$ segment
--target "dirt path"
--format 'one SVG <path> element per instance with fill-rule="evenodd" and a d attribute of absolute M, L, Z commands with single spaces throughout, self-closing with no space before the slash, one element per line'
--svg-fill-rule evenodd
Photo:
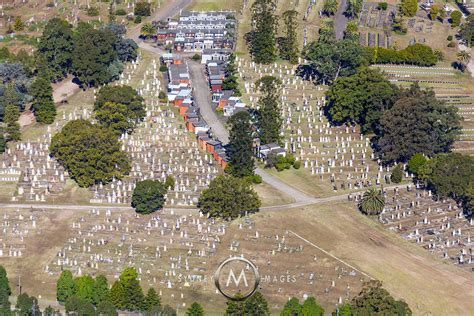
<path fill-rule="evenodd" d="M 54 103 L 59 103 L 67 99 L 77 92 L 80 91 L 80 87 L 74 83 L 72 82 L 73 78 L 72 77 L 68 77 L 59 83 L 55 84 L 53 84 L 53 97 Z"/>

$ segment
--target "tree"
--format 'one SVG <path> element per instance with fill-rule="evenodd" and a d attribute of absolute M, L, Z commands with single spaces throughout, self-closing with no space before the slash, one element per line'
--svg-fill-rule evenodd
<path fill-rule="evenodd" d="M 69 298 L 75 295 L 76 291 L 76 285 L 73 278 L 71 271 L 67 270 L 64 270 L 61 274 L 57 282 L 56 293 L 56 297 L 57 301 L 61 303 L 65 303 Z"/>
<path fill-rule="evenodd" d="M 0 314 L 3 315 L 11 315 L 11 304 L 9 300 L 9 295 L 6 289 L 2 287 L 0 287 Z"/>
<path fill-rule="evenodd" d="M 21 293 L 17 298 L 17 302 L 15 307 L 18 315 L 24 316 L 41 315 L 39 308 L 38 302 L 36 298 L 32 296 L 31 297 L 26 293 Z"/>
<path fill-rule="evenodd" d="M 358 206 L 361 211 L 362 212 L 367 215 L 376 215 L 380 214 L 383 209 L 385 205 L 385 200 L 383 196 L 380 191 L 375 188 L 369 188 L 363 195 L 362 199 L 360 201 Z"/>
<path fill-rule="evenodd" d="M 230 132 L 228 152 L 230 159 L 228 167 L 228 172 L 236 177 L 241 177 L 252 176 L 254 173 L 255 166 L 254 162 L 252 128 L 250 121 L 250 115 L 246 110 L 235 114 L 229 119 L 228 123 L 230 127 Z"/>
<path fill-rule="evenodd" d="M 405 16 L 413 17 L 415 16 L 418 9 L 418 4 L 417 0 L 402 0 L 401 7 L 400 6 L 401 13 Z"/>
<path fill-rule="evenodd" d="M 337 307 L 335 311 L 333 311 L 332 316 L 349 316 L 353 315 L 351 311 L 351 305 L 347 303 L 346 303 Z"/>
<path fill-rule="evenodd" d="M 125 25 L 114 23 L 110 23 L 105 27 L 110 30 L 114 33 L 115 37 L 114 48 L 117 54 L 118 61 L 126 62 L 136 60 L 138 53 L 138 46 L 134 40 L 124 38 L 125 32 L 126 34 L 126 29 Z"/>
<path fill-rule="evenodd" d="M 359 14 L 362 8 L 362 0 L 348 0 L 346 9 L 345 14 L 348 17 L 352 19 L 356 18 Z"/>
<path fill-rule="evenodd" d="M 115 35 L 110 29 L 99 30 L 83 27 L 85 29 L 79 30 L 75 36 L 75 48 L 73 52 L 73 61 L 72 65 L 73 73 L 82 84 L 87 87 L 96 87 L 107 82 L 111 81 L 112 77 L 109 68 L 117 57 L 117 54 L 114 48 L 115 39 Z"/>
<path fill-rule="evenodd" d="M 103 301 L 97 305 L 97 307 L 96 312 L 98 316 L 117 316 L 118 314 L 115 307 L 111 302 L 107 301 Z"/>
<path fill-rule="evenodd" d="M 136 268 L 128 267 L 120 274 L 119 280 L 123 289 L 124 294 L 125 302 L 124 306 L 126 310 L 133 311 L 139 311 L 144 309 L 145 305 L 145 297 L 142 290 L 138 280 L 138 275 L 135 269 Z"/>
<path fill-rule="evenodd" d="M 157 315 L 160 316 L 177 316 L 177 312 L 172 307 L 168 305 L 164 305 L 164 306 L 161 312 L 161 315 Z"/>
<path fill-rule="evenodd" d="M 248 315 L 269 316 L 270 314 L 268 304 L 265 298 L 261 293 L 257 291 L 251 296 L 245 300 L 244 305 L 244 315 Z"/>
<path fill-rule="evenodd" d="M 93 278 L 89 275 L 84 275 L 75 279 L 76 289 L 75 296 L 88 302 L 92 304 L 95 303 L 96 299 L 96 295 L 94 290 L 95 288 L 95 282 Z"/>
<path fill-rule="evenodd" d="M 4 294 L 5 292 L 7 296 L 11 295 L 11 290 L 8 279 L 6 269 L 2 266 L 0 264 L 0 290 L 4 290 Z"/>
<path fill-rule="evenodd" d="M 472 47 L 474 43 L 474 15 L 472 14 L 467 17 L 467 18 L 465 22 L 461 27 L 460 31 L 459 33 L 462 39 L 466 41 L 467 45 Z"/>
<path fill-rule="evenodd" d="M 279 104 L 279 100 L 281 91 L 281 81 L 273 76 L 264 76 L 256 82 L 259 92 L 262 93 L 258 100 L 257 104 L 259 107 L 257 114 L 257 121 L 258 133 L 262 144 L 275 143 L 281 143 L 281 130 L 283 121 Z"/>
<path fill-rule="evenodd" d="M 156 35 L 156 29 L 153 25 L 152 23 L 146 23 L 142 26 L 141 31 L 141 35 L 146 38 L 148 38 L 152 37 Z"/>
<path fill-rule="evenodd" d="M 157 307 L 161 308 L 161 300 L 159 296 L 156 292 L 154 288 L 150 288 L 147 293 L 147 294 L 145 298 L 145 302 L 146 310 L 149 311 L 154 307 Z"/>
<path fill-rule="evenodd" d="M 105 86 L 99 90 L 94 105 L 94 111 L 98 111 L 102 107 L 108 102 L 126 105 L 128 110 L 127 118 L 135 122 L 139 122 L 145 117 L 146 113 L 145 109 L 144 100 L 138 93 L 135 89 L 130 86 L 124 85 L 122 86 Z"/>
<path fill-rule="evenodd" d="M 32 84 L 30 88 L 29 92 L 33 98 L 32 108 L 36 117 L 37 122 L 42 123 L 49 124 L 53 123 L 56 115 L 56 107 L 55 107 L 52 94 L 53 90 L 50 83 L 46 78 L 42 76 L 38 76 Z"/>
<path fill-rule="evenodd" d="M 336 0 L 324 0 L 323 5 L 322 12 L 326 15 L 328 16 L 333 15 L 337 12 L 338 6 L 338 1 Z"/>
<path fill-rule="evenodd" d="M 419 153 L 415 153 L 410 159 L 408 162 L 408 171 L 416 175 L 419 173 L 420 168 L 421 168 L 426 164 L 428 160 L 423 154 Z"/>
<path fill-rule="evenodd" d="M 108 301 L 107 300 L 109 289 L 107 278 L 103 275 L 100 275 L 96 277 L 94 284 L 94 291 L 93 289 L 94 295 L 94 304 L 97 306 L 102 302 Z"/>
<path fill-rule="evenodd" d="M 285 28 L 285 37 L 281 39 L 280 50 L 280 57 L 283 59 L 288 61 L 293 64 L 297 64 L 299 55 L 298 42 L 298 36 L 297 32 L 298 24 L 298 12 L 294 10 L 288 10 L 283 13 L 282 17 L 284 22 Z"/>
<path fill-rule="evenodd" d="M 21 139 L 20 124 L 19 126 L 18 120 L 20 116 L 20 113 L 17 105 L 10 104 L 6 106 L 5 111 L 4 121 L 6 125 L 7 140 L 12 141 L 17 141 Z"/>
<path fill-rule="evenodd" d="M 225 78 L 223 82 L 222 89 L 225 90 L 233 90 L 234 94 L 235 95 L 240 97 L 241 93 L 239 89 L 238 79 L 237 78 L 238 72 L 237 68 L 235 64 L 235 55 L 233 52 L 231 55 L 230 53 L 225 69 Z"/>
<path fill-rule="evenodd" d="M 49 79 L 55 82 L 65 77 L 70 70 L 72 63 L 72 53 L 74 49 L 74 45 L 72 27 L 68 22 L 59 18 L 52 18 L 47 23 L 38 44 L 38 48 L 36 53 L 42 67 L 48 70 L 50 77 Z"/>
<path fill-rule="evenodd" d="M 135 4 L 134 13 L 135 16 L 150 16 L 151 12 L 151 4 L 147 2 L 143 1 L 139 2 L 138 2 Z"/>
<path fill-rule="evenodd" d="M 349 76 L 355 74 L 358 68 L 366 62 L 363 56 L 363 49 L 359 44 L 351 39 L 344 39 L 334 43 L 330 41 L 322 41 L 310 43 L 305 49 L 303 53 L 304 57 L 309 63 L 309 68 L 311 71 L 311 75 L 315 77 L 316 81 L 324 84 L 328 84 L 334 81 L 340 76 Z"/>
<path fill-rule="evenodd" d="M 461 11 L 455 10 L 451 13 L 450 18 L 451 25 L 453 28 L 459 26 L 461 21 L 462 15 Z"/>
<path fill-rule="evenodd" d="M 409 159 L 416 153 L 422 153 L 429 157 L 437 153 L 449 151 L 460 131 L 460 117 L 457 113 L 457 108 L 450 106 L 446 106 L 443 102 L 438 100 L 432 90 L 421 90 L 418 85 L 413 85 L 410 89 L 402 90 L 397 101 L 392 108 L 383 112 L 380 121 L 380 126 L 377 136 L 374 140 L 374 147 L 376 151 L 385 163 L 400 162 L 405 162 Z"/>
<path fill-rule="evenodd" d="M 166 175 L 165 182 L 165 188 L 170 190 L 174 190 L 175 186 L 175 181 L 173 177 L 174 176 L 169 175 L 167 177 Z"/>
<path fill-rule="evenodd" d="M 202 307 L 199 303 L 195 302 L 191 304 L 191 305 L 187 310 L 186 312 L 186 316 L 204 316 L 204 311 Z"/>
<path fill-rule="evenodd" d="M 0 128 L 0 154 L 4 153 L 6 149 L 6 140 L 4 134 L 3 128 Z"/>
<path fill-rule="evenodd" d="M 461 64 L 459 68 L 463 71 L 466 69 L 467 65 L 470 61 L 471 60 L 471 56 L 469 52 L 466 50 L 462 50 L 456 53 L 458 54 L 456 55 L 459 63 Z"/>
<path fill-rule="evenodd" d="M 315 298 L 313 297 L 308 297 L 304 302 L 302 306 L 301 313 L 302 316 L 323 316 L 324 314 L 324 308 L 316 302 Z"/>
<path fill-rule="evenodd" d="M 59 310 L 54 310 L 54 308 L 49 305 L 44 309 L 42 316 L 61 316 L 61 312 L 60 314 Z M 105 316 L 104 314 L 103 316 Z"/>
<path fill-rule="evenodd" d="M 71 296 L 73 297 L 69 297 L 65 304 L 65 308 L 67 313 L 73 313 L 76 315 L 80 315 L 95 316 L 96 312 L 93 305 L 88 301 L 75 296 Z"/>
<path fill-rule="evenodd" d="M 451 197 L 458 201 L 467 200 L 469 188 L 474 182 L 474 157 L 457 153 L 450 153 L 448 154 L 439 154 L 429 160 L 427 164 L 422 168 L 428 171 L 423 173 L 423 178 L 427 183 L 427 187 L 433 190 L 439 197 Z"/>
<path fill-rule="evenodd" d="M 209 188 L 202 191 L 201 195 L 199 199 L 198 206 L 204 214 L 209 214 L 210 217 L 217 217 L 225 219 L 232 219 L 249 214 L 257 212 L 261 206 L 261 202 L 257 194 L 252 188 L 248 181 L 230 176 L 220 175 L 211 181 Z"/>
<path fill-rule="evenodd" d="M 402 168 L 400 164 L 397 164 L 392 170 L 391 178 L 390 178 L 393 183 L 397 184 L 401 182 L 403 177 L 403 172 Z"/>
<path fill-rule="evenodd" d="M 106 102 L 104 105 L 94 112 L 94 116 L 98 123 L 102 126 L 111 130 L 118 136 L 126 133 L 130 133 L 134 130 L 135 122 L 129 119 L 130 113 L 126 105 L 110 102 Z"/>
<path fill-rule="evenodd" d="M 111 302 L 117 309 L 121 309 L 121 310 L 125 309 L 126 305 L 126 296 L 124 288 L 121 282 L 117 280 L 114 283 L 108 294 L 108 298 L 107 301 Z"/>
<path fill-rule="evenodd" d="M 406 316 L 413 315 L 408 305 L 403 301 L 396 300 L 391 296 L 389 292 L 382 288 L 382 282 L 373 280 L 366 283 L 358 296 L 354 297 L 351 303 L 351 309 L 352 315 L 389 315 Z"/>
<path fill-rule="evenodd" d="M 387 2 L 379 2 L 377 6 L 377 9 L 380 10 L 386 11 L 388 7 L 388 6 Z"/>
<path fill-rule="evenodd" d="M 389 82 L 383 73 L 375 69 L 366 68 L 351 76 L 338 78 L 326 93 L 327 102 L 324 109 L 331 123 L 339 125 L 342 124 L 360 124 L 362 132 L 366 133 L 376 130 L 383 112 L 391 107 L 397 92 L 397 88 Z"/>
<path fill-rule="evenodd" d="M 228 300 L 226 304 L 227 305 L 226 310 L 224 315 L 227 316 L 239 316 L 244 315 L 245 311 L 244 301 L 238 301 Z"/>
<path fill-rule="evenodd" d="M 13 25 L 13 29 L 16 31 L 23 31 L 25 27 L 25 25 L 20 16 L 16 16 Z"/>
<path fill-rule="evenodd" d="M 51 155 L 68 170 L 71 177 L 82 187 L 88 187 L 94 184 L 103 183 L 107 183 L 114 178 L 119 179 L 130 170 L 130 164 L 127 155 L 119 149 L 121 146 L 114 133 L 107 129 L 84 120 L 75 120 L 66 124 L 60 132 L 53 136 L 50 147 Z"/>
<path fill-rule="evenodd" d="M 435 20 L 438 15 L 440 10 L 438 6 L 436 5 L 432 5 L 430 9 L 430 11 L 429 15 L 431 20 Z"/>
<path fill-rule="evenodd" d="M 149 180 L 151 179 L 137 182 L 132 197 L 131 205 L 137 213 L 145 214 L 149 214 L 161 209 L 165 203 L 165 199 L 164 195 L 167 193 L 167 189 L 164 184 L 157 180 Z"/>
<path fill-rule="evenodd" d="M 276 35 L 277 21 L 274 15 L 274 10 L 276 5 L 274 0 L 256 0 L 252 6 L 252 31 L 249 35 L 250 52 L 254 61 L 258 63 L 268 64 L 274 62 L 277 58 L 275 34 Z"/>
<path fill-rule="evenodd" d="M 293 297 L 284 305 L 282 312 L 281 311 L 280 316 L 294 316 L 301 315 L 302 311 L 302 307 L 297 298 Z"/>

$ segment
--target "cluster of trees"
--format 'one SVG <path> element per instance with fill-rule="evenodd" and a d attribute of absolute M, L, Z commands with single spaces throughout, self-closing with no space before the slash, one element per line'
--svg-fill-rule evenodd
<path fill-rule="evenodd" d="M 304 301 L 302 305 L 297 298 L 293 297 L 284 305 L 283 309 L 280 314 L 280 316 L 306 315 L 317 316 L 324 316 L 324 308 L 315 301 L 317 300 L 313 297 L 307 297 Z"/>
<path fill-rule="evenodd" d="M 277 171 L 282 171 L 286 169 L 290 169 L 293 165 L 293 168 L 298 169 L 301 167 L 301 161 L 297 161 L 293 155 L 289 154 L 285 156 L 279 155 L 273 154 L 275 153 L 270 153 L 267 158 L 265 167 L 267 168 L 271 168 L 275 167 Z"/>
<path fill-rule="evenodd" d="M 86 120 L 75 120 L 66 124 L 52 139 L 50 147 L 51 155 L 60 163 L 65 167 L 71 177 L 82 187 L 88 187 L 100 183 L 107 183 L 114 178 L 120 179 L 125 174 L 130 171 L 130 163 L 126 153 L 121 151 L 121 145 L 115 133 L 109 129 L 98 124 L 93 124 Z"/>
<path fill-rule="evenodd" d="M 416 0 L 403 0 L 401 1 L 400 10 L 401 12 L 404 16 L 413 17 L 415 16 L 418 9 L 418 1 Z"/>
<path fill-rule="evenodd" d="M 235 63 L 235 55 L 233 52 L 231 55 L 230 53 L 225 69 L 225 78 L 223 82 L 222 89 L 225 90 L 231 90 L 233 91 L 235 96 L 241 96 L 241 93 L 239 87 L 238 80 L 237 75 L 238 77 L 238 72 L 237 67 Z M 199 60 L 198 58 L 199 61 L 200 57 L 198 54 Z"/>
<path fill-rule="evenodd" d="M 338 7 L 339 4 L 337 0 L 324 0 L 322 9 L 322 13 L 328 16 L 334 15 L 337 11 Z"/>
<path fill-rule="evenodd" d="M 437 153 L 449 151 L 461 129 L 460 124 L 461 117 L 457 113 L 457 109 L 452 106 L 447 106 L 441 101 L 436 98 L 433 90 L 423 90 L 416 83 L 408 89 L 400 89 L 390 83 L 380 71 L 371 69 L 362 69 L 354 75 L 336 80 L 326 94 L 328 102 L 326 103 L 325 110 L 330 121 L 335 124 L 360 124 L 363 133 L 375 133 L 373 140 L 374 149 L 385 163 L 406 162 L 416 153 L 422 153 L 428 156 L 432 156 Z"/>
<path fill-rule="evenodd" d="M 77 28 L 73 29 L 68 22 L 59 18 L 49 20 L 40 39 L 36 53 L 36 58 L 40 71 L 45 74 L 45 77 L 54 82 L 59 81 L 69 74 L 73 74 L 83 87 L 98 86 L 118 78 L 123 68 L 123 62 L 136 59 L 138 47 L 134 41 L 123 37 L 125 33 L 125 26 L 117 24 L 109 24 L 100 29 L 94 29 L 91 24 L 80 22 Z"/>
<path fill-rule="evenodd" d="M 399 50 L 391 48 L 376 47 L 366 47 L 366 57 L 370 63 L 377 63 L 384 64 L 388 63 L 393 64 L 408 64 L 427 67 L 435 65 L 443 57 L 440 51 L 434 50 L 429 46 L 424 44 L 417 43 L 407 46 L 406 48 Z"/>
<path fill-rule="evenodd" d="M 458 153 L 438 154 L 431 158 L 429 158 L 420 153 L 415 153 L 408 162 L 408 170 L 415 175 L 417 180 L 423 182 L 426 187 L 434 191 L 436 195 L 442 198 L 450 197 L 463 204 L 468 214 L 472 214 L 474 210 L 474 157 Z"/>
<path fill-rule="evenodd" d="M 284 22 L 284 37 L 277 37 L 278 27 L 278 18 L 275 14 L 276 3 L 275 0 L 256 0 L 252 6 L 252 31 L 246 34 L 246 38 L 253 60 L 258 63 L 268 64 L 275 61 L 279 56 L 283 59 L 295 64 L 298 62 L 299 52 L 297 39 L 297 35 L 298 21 L 297 23 L 298 13 L 294 10 L 289 10 L 283 13 L 282 17 Z"/>
<path fill-rule="evenodd" d="M 362 9 L 363 1 L 361 0 L 348 0 L 346 9 L 345 14 L 348 18 L 354 19 L 354 18 L 358 17 L 358 16 Z"/>
<path fill-rule="evenodd" d="M 151 12 L 151 3 L 145 1 L 141 1 L 136 3 L 134 9 L 134 15 L 137 16 L 150 16 Z"/>
<path fill-rule="evenodd" d="M 466 42 L 468 46 L 474 46 L 474 15 L 472 14 L 466 18 L 466 20 L 463 25 L 462 25 L 459 33 L 462 39 Z"/>
<path fill-rule="evenodd" d="M 137 124 L 143 119 L 146 114 L 144 100 L 138 93 L 136 90 L 129 86 L 125 85 L 121 86 L 105 86 L 99 90 L 94 105 L 94 117 L 100 125 L 111 130 L 117 135 L 133 132 Z"/>
<path fill-rule="evenodd" d="M 137 213 L 145 214 L 149 214 L 161 209 L 164 205 L 165 201 L 165 197 L 167 190 L 166 183 L 161 183 L 160 181 L 148 179 L 149 180 L 145 180 L 137 182 L 132 197 L 131 206 L 135 209 Z"/>
<path fill-rule="evenodd" d="M 130 267 L 124 269 L 119 278 L 110 288 L 107 279 L 104 275 L 98 275 L 95 279 L 89 275 L 86 275 L 75 278 L 68 269 L 62 272 L 57 282 L 56 293 L 57 301 L 61 303 L 65 303 L 66 312 L 81 315 L 118 315 L 117 310 L 141 312 L 145 312 L 145 315 L 151 315 L 176 316 L 176 311 L 168 305 L 162 306 L 160 298 L 154 288 L 149 288 L 147 294 L 145 295 L 138 279 L 138 274 L 134 268 Z"/>

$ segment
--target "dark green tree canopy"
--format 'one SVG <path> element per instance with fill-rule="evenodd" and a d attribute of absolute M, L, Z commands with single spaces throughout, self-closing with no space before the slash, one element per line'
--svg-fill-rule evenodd
<path fill-rule="evenodd" d="M 82 187 L 88 187 L 94 184 L 110 182 L 113 178 L 122 178 L 124 174 L 128 173 L 130 169 L 130 164 L 127 155 L 120 150 L 120 143 L 117 139 L 116 135 L 111 131 L 98 125 L 94 125 L 85 120 L 75 120 L 66 124 L 61 131 L 52 138 L 50 149 L 51 155 L 59 161 L 68 171 L 71 177 Z"/>
<path fill-rule="evenodd" d="M 351 76 L 338 78 L 326 93 L 327 101 L 325 109 L 327 115 L 331 123 L 339 125 L 342 124 L 351 124 L 355 123 L 360 124 L 363 132 L 370 132 L 376 130 L 383 111 L 389 109 L 392 105 L 397 94 L 397 88 L 387 80 L 385 76 L 378 70 L 366 68 Z"/>
<path fill-rule="evenodd" d="M 276 60 L 277 56 L 276 41 L 276 37 L 275 37 L 277 26 L 277 21 L 274 13 L 276 6 L 275 0 L 256 0 L 252 6 L 252 31 L 247 36 L 247 40 L 249 44 L 249 49 L 254 61 L 258 63 L 268 64 Z"/>
<path fill-rule="evenodd" d="M 261 204 L 260 199 L 249 183 L 249 182 L 232 176 L 220 175 L 211 181 L 209 188 L 203 191 L 199 199 L 198 206 L 204 214 L 209 214 L 210 217 L 217 217 L 225 219 L 234 219 L 238 217 L 257 212 Z"/>
<path fill-rule="evenodd" d="M 281 143 L 281 134 L 280 136 L 283 120 L 279 102 L 281 91 L 281 81 L 273 76 L 264 76 L 255 83 L 262 95 L 258 99 L 257 105 L 258 103 L 259 108 L 256 115 L 258 132 L 262 144 L 275 143 Z"/>
<path fill-rule="evenodd" d="M 72 273 L 68 270 L 64 270 L 61 274 L 57 282 L 57 291 L 56 295 L 57 301 L 62 303 L 66 302 L 69 298 L 75 295 L 76 291 L 76 284 L 74 281 Z"/>
<path fill-rule="evenodd" d="M 186 312 L 186 316 L 204 316 L 204 311 L 202 307 L 199 303 L 195 302 L 191 304 L 191 305 Z"/>
<path fill-rule="evenodd" d="M 228 124 L 230 127 L 230 136 L 228 152 L 230 158 L 229 173 L 236 177 L 244 177 L 253 175 L 255 170 L 253 147 L 252 126 L 250 120 L 251 119 L 250 115 L 246 110 L 235 114 L 229 119 Z"/>
<path fill-rule="evenodd" d="M 126 85 L 121 86 L 105 86 L 100 89 L 97 95 L 94 105 L 95 112 L 105 105 L 106 102 L 111 102 L 125 105 L 130 112 L 128 116 L 131 120 L 137 121 L 141 120 L 146 114 L 144 100 L 138 93 L 135 89 Z"/>
<path fill-rule="evenodd" d="M 53 123 L 56 116 L 56 108 L 53 101 L 53 90 L 50 83 L 46 78 L 42 76 L 38 76 L 34 81 L 30 87 L 29 92 L 33 98 L 32 107 L 36 117 L 36 120 L 41 123 L 49 124 Z"/>
<path fill-rule="evenodd" d="M 167 189 L 164 184 L 157 180 L 149 180 L 151 179 L 137 182 L 132 196 L 132 200 L 131 205 L 135 209 L 137 213 L 148 214 L 156 211 L 161 209 L 164 205 L 165 199 L 164 195 L 167 193 Z"/>

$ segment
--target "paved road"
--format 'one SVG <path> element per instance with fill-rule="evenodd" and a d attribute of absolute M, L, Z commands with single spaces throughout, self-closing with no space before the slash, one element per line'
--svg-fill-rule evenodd
<path fill-rule="evenodd" d="M 337 40 L 343 39 L 344 35 L 344 32 L 346 28 L 348 20 L 344 13 L 346 9 L 347 5 L 347 0 L 341 0 L 340 3 L 339 7 L 335 15 L 334 24 L 335 35 Z"/>

